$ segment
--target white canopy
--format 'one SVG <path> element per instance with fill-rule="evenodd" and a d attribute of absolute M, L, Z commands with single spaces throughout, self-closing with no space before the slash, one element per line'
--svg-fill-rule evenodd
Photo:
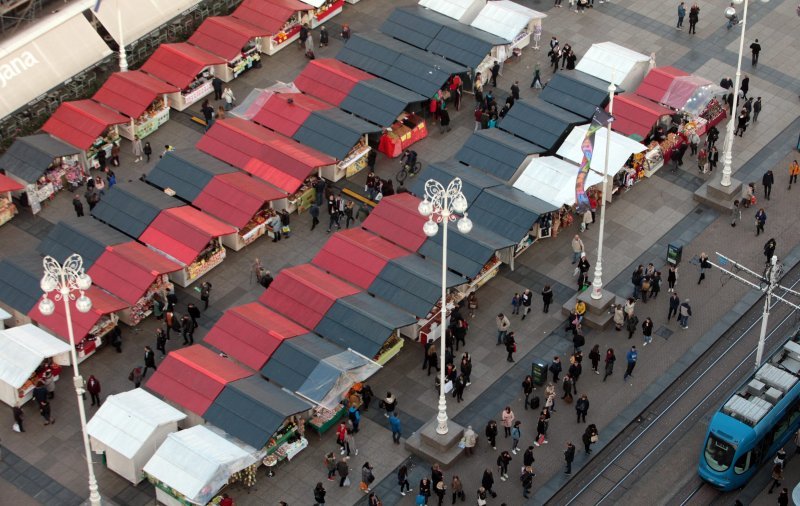
<path fill-rule="evenodd" d="M 650 57 L 624 47 L 612 42 L 604 42 L 593 44 L 576 66 L 576 70 L 583 72 L 608 82 L 613 81 L 624 90 L 635 90 L 644 78 L 649 69 Z"/>
<path fill-rule="evenodd" d="M 418 4 L 464 23 L 468 24 L 472 22 L 486 3 L 486 0 L 420 0 Z"/>
<path fill-rule="evenodd" d="M 118 21 L 121 17 L 124 21 L 123 25 L 122 38 L 126 46 L 153 31 L 179 15 L 184 11 L 198 4 L 201 0 L 105 0 L 100 3 L 99 11 L 94 13 L 114 40 L 119 44 L 120 34 Z M 88 4 L 93 8 L 97 1 L 89 0 Z"/>
<path fill-rule="evenodd" d="M 0 380 L 16 388 L 21 388 L 41 363 L 45 359 L 70 351 L 69 345 L 60 339 L 55 337 L 33 324 L 27 324 L 20 326 L 0 331 Z"/>
<path fill-rule="evenodd" d="M 560 207 L 565 204 L 575 205 L 575 187 L 579 166 L 554 156 L 548 157 L 540 157 L 532 159 L 513 186 L 518 189 L 532 196 L 551 204 L 556 207 Z M 585 184 L 587 188 L 603 181 L 602 176 L 590 171 Z"/>
<path fill-rule="evenodd" d="M 644 151 L 646 147 L 642 144 L 612 130 L 611 135 L 611 151 L 609 155 L 609 166 L 608 175 L 613 177 L 627 161 L 631 154 Z M 574 127 L 557 152 L 558 155 L 577 164 L 581 163 L 583 156 L 581 146 L 589 126 L 589 124 Z M 596 132 L 595 137 L 591 169 L 601 175 L 605 164 L 606 142 L 608 129 L 604 127 Z"/>
<path fill-rule="evenodd" d="M 507 40 L 513 41 L 533 19 L 541 19 L 547 17 L 547 15 L 516 3 L 510 0 L 488 1 L 474 20 L 469 25 Z"/>
<path fill-rule="evenodd" d="M 314 8 L 318 8 L 322 6 L 325 2 L 325 0 L 302 0 L 300 1 L 304 3 L 313 6 Z"/>
<path fill-rule="evenodd" d="M 162 425 L 183 420 L 186 415 L 143 389 L 138 388 L 119 394 L 108 396 L 103 404 L 87 424 L 87 433 L 93 438 L 127 458 L 132 459 L 157 429 Z"/>
<path fill-rule="evenodd" d="M 206 504 L 227 481 L 231 475 L 255 463 L 254 450 L 249 452 L 202 425 L 198 425 L 169 435 L 153 456 L 144 467 L 144 472 L 169 486 L 186 497 L 190 501 L 197 504 Z"/>

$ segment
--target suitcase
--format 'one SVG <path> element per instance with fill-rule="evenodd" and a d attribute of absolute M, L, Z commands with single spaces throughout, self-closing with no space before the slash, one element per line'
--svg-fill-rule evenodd
<path fill-rule="evenodd" d="M 534 396 L 529 400 L 529 404 L 531 408 L 532 409 L 538 409 L 540 405 L 540 400 L 538 396 Z"/>

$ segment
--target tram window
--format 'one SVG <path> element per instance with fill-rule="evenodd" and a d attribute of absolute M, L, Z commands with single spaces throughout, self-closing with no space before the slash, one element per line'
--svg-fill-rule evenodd
<path fill-rule="evenodd" d="M 741 456 L 736 462 L 734 469 L 735 474 L 742 474 L 747 471 L 750 467 L 753 460 L 753 452 L 752 450 Z"/>
<path fill-rule="evenodd" d="M 704 454 L 706 462 L 712 470 L 719 472 L 724 472 L 729 468 L 733 460 L 736 448 L 731 444 L 718 438 L 711 434 L 708 439 Z"/>
<path fill-rule="evenodd" d="M 800 414 L 800 402 L 795 402 L 776 425 L 771 432 L 770 443 L 776 440 L 779 440 L 794 422 Z"/>

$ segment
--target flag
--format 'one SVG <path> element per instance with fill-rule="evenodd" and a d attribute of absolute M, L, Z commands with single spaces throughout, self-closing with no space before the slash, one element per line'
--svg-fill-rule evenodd
<path fill-rule="evenodd" d="M 582 161 L 580 165 L 575 188 L 577 213 L 582 213 L 590 208 L 589 200 L 585 190 L 585 182 L 591 167 L 594 146 L 595 134 L 601 128 L 609 124 L 613 121 L 613 117 L 603 110 L 597 108 L 593 117 L 581 146 L 583 153 Z"/>

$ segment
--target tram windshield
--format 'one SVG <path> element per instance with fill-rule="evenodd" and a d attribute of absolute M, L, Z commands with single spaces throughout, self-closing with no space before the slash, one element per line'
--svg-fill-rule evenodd
<path fill-rule="evenodd" d="M 736 449 L 734 445 L 719 439 L 711 433 L 708 438 L 704 454 L 708 466 L 715 471 L 720 472 L 726 471 L 731 466 Z"/>

